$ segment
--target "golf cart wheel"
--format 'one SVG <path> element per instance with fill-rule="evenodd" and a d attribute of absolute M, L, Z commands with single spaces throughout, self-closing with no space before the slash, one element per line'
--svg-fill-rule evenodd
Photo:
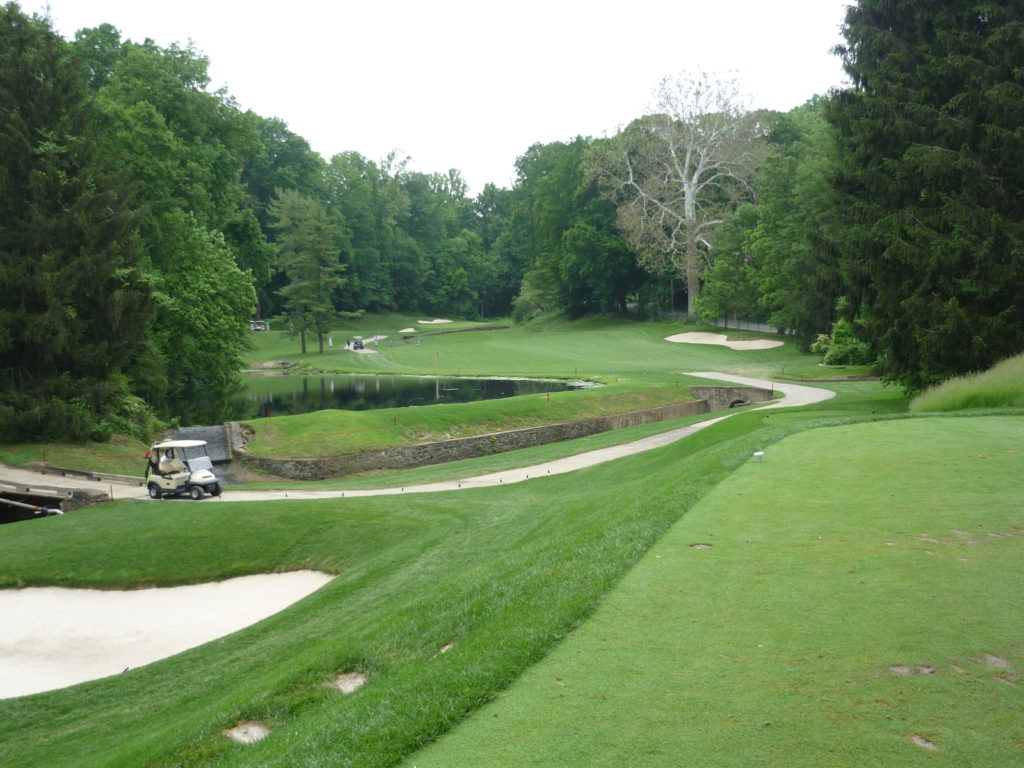
<path fill-rule="evenodd" d="M 148 493 L 151 499 L 160 499 L 162 496 L 162 492 L 159 486 L 155 483 L 148 483 Z"/>
<path fill-rule="evenodd" d="M 222 489 L 219 483 L 213 485 L 209 488 L 209 492 L 211 496 L 217 497 L 221 495 Z"/>
<path fill-rule="evenodd" d="M 189 494 L 192 500 L 201 500 L 204 494 L 203 488 L 200 486 L 192 486 L 189 490 Z"/>

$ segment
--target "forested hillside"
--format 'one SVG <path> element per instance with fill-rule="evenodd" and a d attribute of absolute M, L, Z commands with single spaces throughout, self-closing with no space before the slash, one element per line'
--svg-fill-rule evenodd
<path fill-rule="evenodd" d="M 305 351 L 320 349 L 333 324 L 346 313 L 400 311 L 469 318 L 567 313 L 683 310 L 707 320 L 736 315 L 767 321 L 848 362 L 875 362 L 890 380 L 914 388 L 987 365 L 1024 348 L 1024 189 L 1024 10 L 1019 2 L 861 2 L 847 12 L 841 56 L 854 85 L 845 91 L 815 96 L 787 114 L 757 111 L 729 81 L 702 76 L 665 79 L 657 93 L 657 107 L 610 138 L 577 137 L 523 148 L 511 190 L 490 185 L 471 198 L 459 170 L 423 174 L 397 153 L 373 160 L 353 150 L 323 159 L 282 118 L 245 112 L 225 91 L 211 91 L 207 58 L 193 47 L 128 41 L 109 23 L 63 40 L 45 19 L 28 15 L 12 2 L 0 11 L 0 440 L 104 438 L 117 431 L 144 437 L 154 421 L 184 414 L 213 421 L 241 363 L 250 318 L 281 318 Z"/>

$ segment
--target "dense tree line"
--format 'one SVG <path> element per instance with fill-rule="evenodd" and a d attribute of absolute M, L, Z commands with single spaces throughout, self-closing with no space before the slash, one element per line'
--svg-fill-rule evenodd
<path fill-rule="evenodd" d="M 829 354 L 874 361 L 888 378 L 914 389 L 1024 349 L 1024 216 L 1020 204 L 1024 172 L 1024 41 L 1021 2 L 862 0 L 848 10 L 840 54 L 854 85 L 782 114 L 753 111 L 740 101 L 734 84 L 704 75 L 662 82 L 654 114 L 639 117 L 615 136 L 532 145 L 518 160 L 512 189 L 489 186 L 472 198 L 459 172 L 421 174 L 397 154 L 373 161 L 352 150 L 324 160 L 282 120 L 242 111 L 226 91 L 210 92 L 206 58 L 192 47 L 127 41 L 110 24 L 80 31 L 68 42 L 11 3 L 0 8 L 0 417 L 0 439 L 102 437 L 118 430 L 144 435 L 155 417 L 216 419 L 245 351 L 247 322 L 251 317 L 281 318 L 305 354 L 309 341 L 319 351 L 337 318 L 364 311 L 403 311 L 471 318 L 513 315 L 521 321 L 546 312 L 644 312 L 682 306 L 705 320 L 740 315 L 784 328 Z"/>
<path fill-rule="evenodd" d="M 877 356 L 883 374 L 916 389 L 965 371 L 984 369 L 1024 347 L 1024 1 L 918 0 L 863 0 L 847 12 L 844 32 L 847 42 L 839 51 L 854 86 L 831 99 L 825 114 L 838 133 L 834 199 L 838 226 L 834 236 L 849 303 L 849 318 Z"/>

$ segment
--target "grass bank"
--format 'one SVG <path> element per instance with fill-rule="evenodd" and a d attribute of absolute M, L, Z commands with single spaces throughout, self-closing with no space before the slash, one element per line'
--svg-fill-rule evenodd
<path fill-rule="evenodd" d="M 693 400 L 688 385 L 707 382 L 683 376 L 667 377 L 661 375 L 654 381 L 624 381 L 592 389 L 520 396 L 511 398 L 463 403 L 357 411 L 327 410 L 284 417 L 253 419 L 244 422 L 254 431 L 247 450 L 255 455 L 274 457 L 326 457 L 403 445 L 410 445 L 623 413 Z"/>
<path fill-rule="evenodd" d="M 572 440 L 443 464 L 406 470 L 384 470 L 342 478 L 317 481 L 295 481 L 279 480 L 255 482 L 233 486 L 237 489 L 252 490 L 282 489 L 335 490 L 409 486 L 467 478 L 485 474 L 534 465 L 581 453 L 627 442 L 692 424 L 707 419 L 707 413 L 694 416 L 640 425 Z M 870 415 L 881 417 L 905 413 L 907 400 L 896 388 L 883 388 L 872 382 L 849 382 L 828 384 L 838 395 L 829 404 L 829 412 L 837 414 L 855 414 L 864 412 L 864 402 L 871 402 Z"/>
<path fill-rule="evenodd" d="M 281 614 L 221 640 L 125 674 L 53 692 L 0 702 L 0 763 L 24 766 L 105 765 L 390 765 L 428 743 L 506 687 L 590 615 L 599 601 L 675 521 L 757 450 L 808 427 L 876 417 L 892 400 L 877 384 L 817 406 L 786 412 L 739 414 L 673 446 L 570 474 L 502 488 L 407 496 L 308 502 L 227 503 L 119 502 L 70 515 L 0 528 L 0 585 L 55 584 L 109 588 L 188 583 L 248 574 L 313 567 L 339 575 L 331 584 Z M 265 722 L 272 736 L 253 746 L 232 745 L 220 732 L 244 719 Z M 334 674 L 357 667 L 369 673 L 370 683 L 345 698 L 325 684 Z"/>
<path fill-rule="evenodd" d="M 19 467 L 32 462 L 45 462 L 60 467 L 118 474 L 141 476 L 145 468 L 144 453 L 149 447 L 138 440 L 122 435 L 114 435 L 109 442 L 74 444 L 62 443 L 0 444 L 0 462 Z"/>
<path fill-rule="evenodd" d="M 747 462 L 709 493 L 659 540 L 585 624 L 508 690 L 437 744 L 413 755 L 402 765 L 429 768 L 444 766 L 661 766 L 692 762 L 705 766 L 797 765 L 1004 766 L 1021 764 L 1024 655 L 1024 604 L 1010 597 L 1024 590 L 1024 572 L 1019 567 L 1024 539 L 1024 489 L 1020 482 L 1022 419 L 1014 416 L 879 422 L 805 431 L 770 447 L 763 463 Z"/>

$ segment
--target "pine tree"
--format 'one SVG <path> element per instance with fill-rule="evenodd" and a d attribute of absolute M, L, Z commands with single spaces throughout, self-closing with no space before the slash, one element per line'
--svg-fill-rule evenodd
<path fill-rule="evenodd" d="M 149 287 L 138 268 L 137 222 L 127 190 L 96 161 L 98 140 L 91 105 L 77 68 L 72 64 L 67 44 L 50 29 L 46 21 L 25 15 L 12 3 L 0 8 L 0 287 L 0 440 L 54 437 L 81 438 L 104 435 L 103 423 L 128 395 L 125 374 L 144 335 L 151 311 Z"/>
<path fill-rule="evenodd" d="M 862 0 L 848 10 L 843 32 L 847 41 L 839 50 L 854 86 L 834 96 L 826 117 L 839 130 L 839 167 L 834 182 L 842 224 L 838 236 L 853 317 L 880 358 L 881 373 L 913 390 L 959 373 L 986 368 L 1024 347 L 1024 115 L 1024 2 L 963 0 Z"/>
<path fill-rule="evenodd" d="M 294 190 L 283 190 L 270 208 L 271 216 L 280 235 L 280 264 L 289 281 L 281 290 L 286 315 L 293 331 L 300 335 L 302 354 L 306 353 L 306 333 L 316 333 L 321 355 L 324 350 L 324 341 L 338 315 L 334 303 L 334 293 L 344 282 L 344 265 L 339 262 L 346 239 L 340 216 L 332 215 L 318 200 L 304 196 Z"/>

